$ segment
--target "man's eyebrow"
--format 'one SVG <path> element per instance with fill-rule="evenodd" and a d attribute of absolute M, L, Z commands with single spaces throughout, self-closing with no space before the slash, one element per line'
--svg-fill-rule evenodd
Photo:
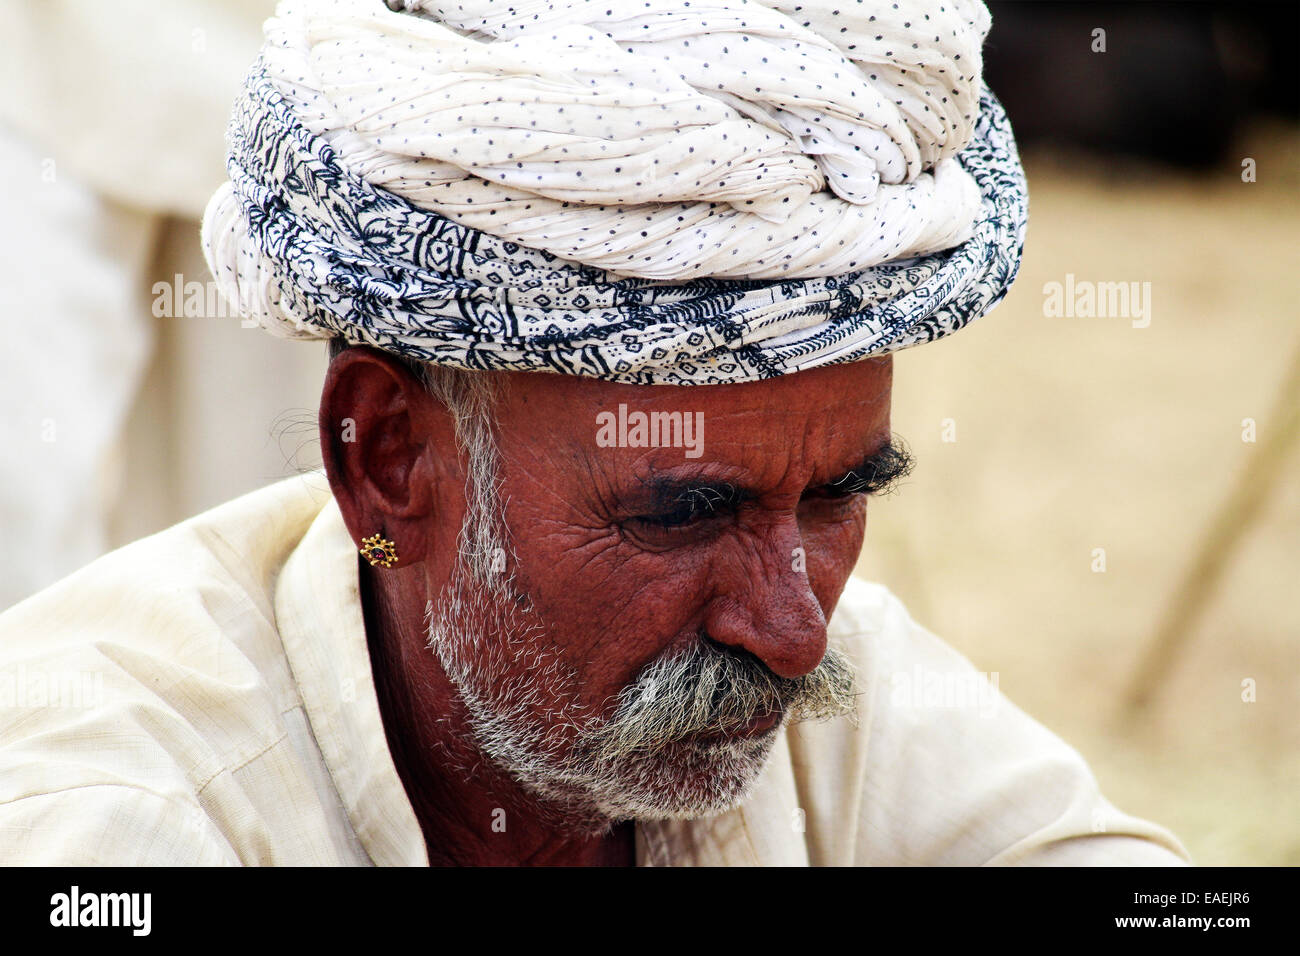
<path fill-rule="evenodd" d="M 648 491 L 650 500 L 647 504 L 656 510 L 669 510 L 689 505 L 691 509 L 708 513 L 734 508 L 759 494 L 758 490 L 737 483 L 702 477 L 660 475 L 642 481 L 642 488 Z M 847 495 L 862 492 L 877 494 L 890 491 L 896 483 L 910 474 L 914 466 L 914 459 L 899 439 L 894 438 L 867 456 L 861 462 L 830 481 L 816 487 Z"/>

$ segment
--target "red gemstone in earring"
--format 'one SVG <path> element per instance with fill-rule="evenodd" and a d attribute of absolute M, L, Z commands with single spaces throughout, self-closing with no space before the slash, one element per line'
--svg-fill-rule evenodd
<path fill-rule="evenodd" d="M 381 565 L 386 568 L 391 567 L 393 562 L 397 560 L 397 554 L 394 542 L 385 539 L 377 533 L 369 537 L 363 539 L 359 553 L 370 562 L 371 566 L 377 566 Z"/>

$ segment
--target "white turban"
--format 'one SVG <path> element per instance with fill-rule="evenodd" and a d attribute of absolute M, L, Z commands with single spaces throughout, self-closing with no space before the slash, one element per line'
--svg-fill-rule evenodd
<path fill-rule="evenodd" d="M 285 0 L 266 26 L 267 41 L 231 120 L 231 181 L 211 200 L 203 228 L 209 264 L 227 292 L 270 330 L 297 337 L 343 336 L 428 360 L 467 367 L 534 368 L 630 381 L 696 384 L 758 378 L 903 347 L 959 327 L 1000 299 L 1015 272 L 1024 226 L 1024 186 L 1005 116 L 980 81 L 980 50 L 990 19 L 977 2 L 750 2 L 746 0 L 390 1 L 396 12 L 376 0 Z"/>

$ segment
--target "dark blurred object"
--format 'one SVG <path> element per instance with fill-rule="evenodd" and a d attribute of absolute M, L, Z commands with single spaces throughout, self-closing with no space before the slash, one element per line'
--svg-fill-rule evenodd
<path fill-rule="evenodd" d="M 985 78 L 1005 106 L 1021 144 L 1041 143 L 1156 159 L 1188 168 L 1206 168 L 1224 160 L 1240 124 L 1257 114 L 1274 114 L 1293 120 L 1300 116 L 1300 82 L 1297 78 L 1297 48 L 1300 44 L 1300 3 L 1056 3 L 1000 2 L 988 2 L 994 24 L 985 47 Z M 1105 52 L 1093 52 L 1096 29 L 1105 30 Z"/>

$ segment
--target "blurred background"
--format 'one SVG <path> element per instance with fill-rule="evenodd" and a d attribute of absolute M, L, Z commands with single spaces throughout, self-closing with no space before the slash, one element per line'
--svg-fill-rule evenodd
<path fill-rule="evenodd" d="M 1200 864 L 1300 864 L 1300 602 L 1295 601 L 1300 531 L 1300 205 L 1300 5 L 990 3 L 994 24 L 985 52 L 987 81 L 1004 101 L 1020 140 L 1030 184 L 1031 222 L 1021 277 L 995 313 L 954 337 L 896 356 L 894 423 L 920 464 L 899 495 L 873 503 L 859 574 L 888 584 L 924 624 L 997 678 L 1008 697 L 1085 753 L 1114 804 L 1172 828 Z M 256 53 L 271 0 L 0 1 L 1 251 L 0 458 L 0 608 L 7 607 L 110 549 L 319 462 L 314 416 L 325 362 L 324 345 L 277 340 L 211 306 L 197 220 L 224 173 L 223 131 L 236 86 Z M 1101 315 L 1050 306 L 1052 287 L 1135 282 L 1145 314 Z"/>

